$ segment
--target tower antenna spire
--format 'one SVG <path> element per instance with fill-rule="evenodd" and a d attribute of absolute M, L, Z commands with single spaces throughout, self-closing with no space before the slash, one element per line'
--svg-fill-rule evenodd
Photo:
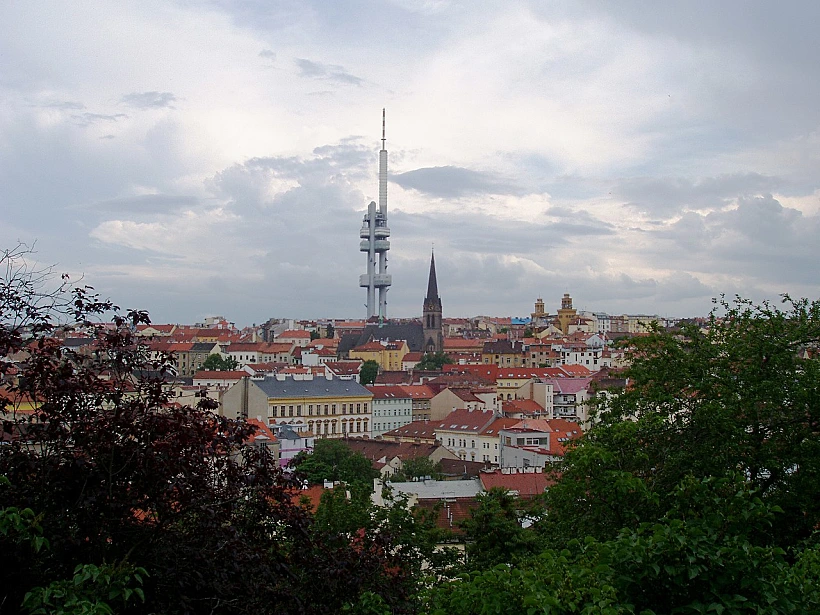
<path fill-rule="evenodd" d="M 384 107 L 383 110 L 383 115 L 382 138 L 382 150 L 386 150 L 385 142 L 386 144 L 386 111 Z"/>

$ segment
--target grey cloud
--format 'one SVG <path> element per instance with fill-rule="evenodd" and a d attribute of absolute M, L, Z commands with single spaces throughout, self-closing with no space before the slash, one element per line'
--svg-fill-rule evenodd
<path fill-rule="evenodd" d="M 174 108 L 173 103 L 177 100 L 174 94 L 170 92 L 147 91 L 149 92 L 135 92 L 127 94 L 122 97 L 120 102 L 128 106 L 141 109 Z"/>
<path fill-rule="evenodd" d="M 116 138 L 116 136 L 112 134 L 108 134 L 98 137 L 101 140 L 111 140 Z"/>
<path fill-rule="evenodd" d="M 195 207 L 199 202 L 198 198 L 190 196 L 165 194 L 147 194 L 111 199 L 92 203 L 77 207 L 81 209 L 109 213 L 124 214 L 129 213 L 137 215 L 142 214 L 167 213 L 181 209 Z"/>
<path fill-rule="evenodd" d="M 510 181 L 490 173 L 475 171 L 470 169 L 454 166 L 420 168 L 391 176 L 390 180 L 404 188 L 411 189 L 436 197 L 445 198 L 458 198 L 464 196 L 480 194 L 493 194 L 520 195 L 528 193 Z"/>
<path fill-rule="evenodd" d="M 796 209 L 785 207 L 770 195 L 756 197 L 742 197 L 735 208 L 710 213 L 706 215 L 690 212 L 665 229 L 650 232 L 645 255 L 658 267 L 726 276 L 751 281 L 765 281 L 771 286 L 791 284 L 816 284 L 816 263 L 820 261 L 820 244 L 816 239 L 820 234 L 820 216 L 804 214 Z M 660 239 L 660 244 L 651 239 Z"/>
<path fill-rule="evenodd" d="M 362 79 L 348 72 L 342 66 L 329 64 L 325 64 L 301 58 L 295 58 L 295 62 L 300 72 L 300 76 L 308 78 L 325 80 L 343 84 L 360 86 L 364 83 Z"/>
<path fill-rule="evenodd" d="M 260 57 L 269 59 L 274 60 L 276 59 L 276 53 L 269 49 L 263 49 L 263 50 L 259 52 L 258 56 Z"/>
<path fill-rule="evenodd" d="M 74 114 L 71 116 L 79 126 L 87 126 L 102 122 L 114 122 L 128 117 L 128 115 L 119 113 L 115 114 L 82 113 L 84 114 Z"/>
<path fill-rule="evenodd" d="M 681 177 L 638 177 L 621 180 L 612 190 L 613 198 L 625 200 L 627 207 L 651 216 L 672 217 L 684 209 L 717 209 L 725 206 L 738 197 L 769 192 L 782 183 L 778 178 L 766 176 L 755 173 L 731 174 L 693 179 Z"/>
<path fill-rule="evenodd" d="M 86 108 L 84 104 L 74 101 L 48 101 L 50 102 L 40 103 L 39 106 L 46 108 L 53 108 L 63 110 L 81 110 Z"/>

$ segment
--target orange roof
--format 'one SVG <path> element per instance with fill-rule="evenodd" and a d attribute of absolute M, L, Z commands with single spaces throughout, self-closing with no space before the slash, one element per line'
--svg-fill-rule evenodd
<path fill-rule="evenodd" d="M 401 387 L 408 396 L 414 399 L 432 399 L 435 395 L 434 391 L 427 385 L 401 385 Z"/>
<path fill-rule="evenodd" d="M 257 428 L 255 433 L 248 438 L 248 442 L 252 443 L 260 439 L 267 440 L 273 442 L 277 441 L 276 437 L 266 424 L 256 419 L 246 419 L 247 423 Z"/>
<path fill-rule="evenodd" d="M 527 472 L 517 471 L 513 469 L 482 471 L 479 476 L 483 487 L 487 491 L 493 488 L 499 488 L 517 492 L 520 497 L 528 498 L 544 493 L 548 487 L 556 483 L 549 473 L 537 472 Z"/>
<path fill-rule="evenodd" d="M 275 337 L 278 339 L 282 338 L 286 339 L 310 339 L 311 335 L 308 331 L 302 330 L 286 330 L 281 334 Z"/>
<path fill-rule="evenodd" d="M 193 377 L 196 381 L 198 379 L 213 380 L 237 380 L 249 376 L 248 372 L 240 370 L 200 370 L 195 373 Z"/>

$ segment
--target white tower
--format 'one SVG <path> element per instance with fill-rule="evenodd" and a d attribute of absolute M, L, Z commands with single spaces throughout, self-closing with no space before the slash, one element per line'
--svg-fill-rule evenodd
<path fill-rule="evenodd" d="M 382 319 L 387 319 L 387 292 L 392 282 L 392 276 L 387 274 L 387 253 L 390 247 L 389 237 L 390 231 L 387 225 L 387 157 L 385 127 L 385 110 L 383 109 L 382 147 L 379 153 L 379 204 L 377 209 L 375 202 L 371 201 L 360 231 L 360 251 L 367 253 L 367 273 L 360 276 L 359 285 L 367 289 L 367 319 L 376 315 L 376 289 L 378 289 L 378 316 Z"/>

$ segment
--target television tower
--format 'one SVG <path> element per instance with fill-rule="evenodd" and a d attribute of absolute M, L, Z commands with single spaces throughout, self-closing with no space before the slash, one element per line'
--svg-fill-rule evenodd
<path fill-rule="evenodd" d="M 360 251 L 367 253 L 367 273 L 360 276 L 359 285 L 367 289 L 367 319 L 377 314 L 376 297 L 376 289 L 378 289 L 378 315 L 380 319 L 387 319 L 387 293 L 392 282 L 392 276 L 387 273 L 387 253 L 390 247 L 389 237 L 390 231 L 387 225 L 387 163 L 385 110 L 383 108 L 382 137 L 382 147 L 379 153 L 379 200 L 378 209 L 374 200 L 369 203 L 360 232 Z"/>

